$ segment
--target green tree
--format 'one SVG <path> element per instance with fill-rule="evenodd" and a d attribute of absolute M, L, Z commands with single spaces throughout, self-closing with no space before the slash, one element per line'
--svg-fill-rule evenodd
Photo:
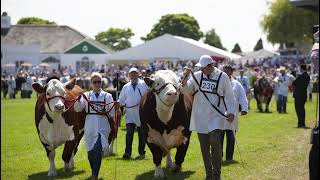
<path fill-rule="evenodd" d="M 198 40 L 203 36 L 203 34 L 200 30 L 199 24 L 195 18 L 187 14 L 169 14 L 162 16 L 158 23 L 153 26 L 152 30 L 148 33 L 146 37 L 142 37 L 141 39 L 146 41 L 157 37 L 167 33 L 170 34 L 184 37 L 193 39 Z"/>
<path fill-rule="evenodd" d="M 236 43 L 233 48 L 231 52 L 234 53 L 242 53 L 242 51 L 238 43 Z"/>
<path fill-rule="evenodd" d="M 254 51 L 259 51 L 257 50 L 263 49 L 263 42 L 261 38 L 257 41 L 257 43 L 254 48 Z"/>
<path fill-rule="evenodd" d="M 294 42 L 300 42 L 304 40 L 312 41 L 312 25 L 319 23 L 319 17 L 318 12 L 315 12 L 294 7 L 290 4 L 289 0 L 276 0 L 271 4 L 270 9 L 270 13 L 264 16 L 260 23 L 263 29 L 267 34 L 267 38 L 271 43 L 276 44 L 274 43 L 286 44 Z"/>
<path fill-rule="evenodd" d="M 205 36 L 204 43 L 208 44 L 217 48 L 219 48 L 225 50 L 227 49 L 225 48 L 224 48 L 221 42 L 220 38 L 216 33 L 213 27 L 212 29 L 205 34 Z"/>
<path fill-rule="evenodd" d="M 115 28 L 109 28 L 108 30 L 103 32 L 99 32 L 95 37 L 96 40 L 116 51 L 122 50 L 127 48 L 131 47 L 131 44 L 129 40 L 134 34 L 130 28 L 125 29 Z"/>
<path fill-rule="evenodd" d="M 43 19 L 36 17 L 24 17 L 20 19 L 17 23 L 18 24 L 25 24 L 40 25 L 57 25 L 56 22 Z"/>

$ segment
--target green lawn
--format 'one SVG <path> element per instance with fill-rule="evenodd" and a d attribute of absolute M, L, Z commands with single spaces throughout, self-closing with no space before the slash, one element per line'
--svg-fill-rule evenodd
<path fill-rule="evenodd" d="M 243 162 L 241 161 L 238 148 L 235 149 L 235 159 L 238 163 L 230 164 L 223 163 L 222 174 L 222 179 L 291 179 L 308 179 L 308 160 L 310 129 L 296 129 L 297 121 L 292 98 L 290 93 L 288 103 L 288 114 L 278 114 L 275 110 L 276 104 L 272 101 L 271 108 L 272 113 L 257 113 L 255 106 L 255 100 L 251 101 L 252 109 L 247 116 L 240 117 L 239 127 L 239 131 L 237 135 L 240 150 Z M 1 178 L 6 180 L 23 179 L 47 179 L 47 173 L 49 166 L 45 151 L 38 137 L 34 121 L 34 107 L 36 100 L 34 95 L 32 99 L 19 99 L 13 100 L 1 99 Z M 130 179 L 147 180 L 152 179 L 154 171 L 154 167 L 151 154 L 148 148 L 146 147 L 147 152 L 145 160 L 135 160 L 125 161 L 121 159 L 125 146 L 125 132 L 123 121 L 119 131 L 119 137 L 115 146 L 116 156 L 108 157 L 103 159 L 100 175 L 101 179 L 117 179 L 132 180 Z M 188 151 L 185 160 L 182 173 L 176 174 L 166 171 L 167 179 L 192 179 L 196 180 L 203 179 L 205 175 L 203 163 L 198 140 L 196 134 L 197 133 L 193 133 Z M 84 143 L 83 141 L 79 146 L 79 150 L 75 158 L 75 162 L 76 168 L 71 172 L 67 174 L 63 173 L 62 146 L 57 149 L 56 154 L 56 166 L 59 175 L 55 179 L 87 179 L 91 174 Z M 306 103 L 306 123 L 308 127 L 313 127 L 314 123 L 316 108 L 315 101 Z M 133 149 L 133 157 L 138 156 L 137 147 L 137 134 L 135 134 Z M 165 167 L 165 159 L 161 164 Z"/>

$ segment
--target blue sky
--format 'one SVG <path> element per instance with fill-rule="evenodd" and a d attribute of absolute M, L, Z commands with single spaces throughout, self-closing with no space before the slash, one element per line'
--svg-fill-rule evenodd
<path fill-rule="evenodd" d="M 276 48 L 266 41 L 266 35 L 262 30 L 259 23 L 264 15 L 268 12 L 268 5 L 267 0 L 1 0 L 1 11 L 7 11 L 14 25 L 21 17 L 34 16 L 57 22 L 60 25 L 68 25 L 93 38 L 99 32 L 107 30 L 109 27 L 122 28 L 131 28 L 135 35 L 131 40 L 132 44 L 135 45 L 142 43 L 140 37 L 145 36 L 151 29 L 154 24 L 158 22 L 161 16 L 170 13 L 186 13 L 196 18 L 200 26 L 202 32 L 206 32 L 212 28 L 214 28 L 221 39 L 224 46 L 230 51 L 233 47 L 235 43 L 239 43 L 243 51 L 252 51 L 254 46 L 260 37 L 262 38 L 266 49 L 275 50 Z"/>

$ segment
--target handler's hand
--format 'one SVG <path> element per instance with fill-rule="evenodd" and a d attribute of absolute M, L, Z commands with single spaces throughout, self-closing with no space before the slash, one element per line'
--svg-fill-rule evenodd
<path fill-rule="evenodd" d="M 241 111 L 241 115 L 246 115 L 248 113 L 245 111 Z"/>
<path fill-rule="evenodd" d="M 185 68 L 183 73 L 185 76 L 189 76 L 191 72 L 191 69 L 189 68 Z"/>
<path fill-rule="evenodd" d="M 231 122 L 229 123 L 233 122 L 234 118 L 234 114 L 228 114 L 227 117 L 227 121 Z"/>
<path fill-rule="evenodd" d="M 183 73 L 184 75 L 182 82 L 182 86 L 183 88 L 186 84 L 189 76 L 191 72 L 191 69 L 190 68 L 186 68 Z"/>

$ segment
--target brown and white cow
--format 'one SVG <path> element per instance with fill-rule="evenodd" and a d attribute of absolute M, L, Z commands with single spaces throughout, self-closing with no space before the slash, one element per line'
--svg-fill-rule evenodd
<path fill-rule="evenodd" d="M 67 171 L 74 167 L 74 162 L 73 158 L 77 152 L 77 148 L 84 133 L 84 126 L 86 113 L 85 111 L 77 113 L 71 108 L 67 110 L 65 99 L 68 100 L 75 99 L 82 91 L 81 87 L 75 86 L 75 78 L 63 84 L 58 79 L 51 79 L 46 85 L 42 85 L 39 83 L 34 83 L 32 86 L 35 91 L 39 93 L 39 94 L 35 109 L 35 123 L 40 140 L 46 150 L 50 165 L 48 176 L 53 176 L 57 175 L 54 161 L 55 157 L 55 150 L 59 145 L 65 144 L 62 157 L 65 163 L 64 170 Z"/>
<path fill-rule="evenodd" d="M 180 93 L 178 89 L 178 78 L 175 73 L 169 70 L 159 70 L 155 75 L 153 80 L 149 79 L 145 79 L 146 83 L 152 88 L 143 96 L 140 106 L 140 118 L 142 127 L 147 140 L 147 144 L 152 153 L 155 166 L 155 170 L 154 177 L 164 177 L 164 173 L 161 166 L 162 157 L 167 156 L 167 160 L 166 167 L 176 172 L 181 170 L 181 164 L 183 163 L 189 143 L 191 133 L 189 130 L 191 111 L 192 102 L 190 97 Z M 175 163 L 172 163 L 170 153 L 170 149 L 177 148 L 177 151 L 175 157 Z"/>

